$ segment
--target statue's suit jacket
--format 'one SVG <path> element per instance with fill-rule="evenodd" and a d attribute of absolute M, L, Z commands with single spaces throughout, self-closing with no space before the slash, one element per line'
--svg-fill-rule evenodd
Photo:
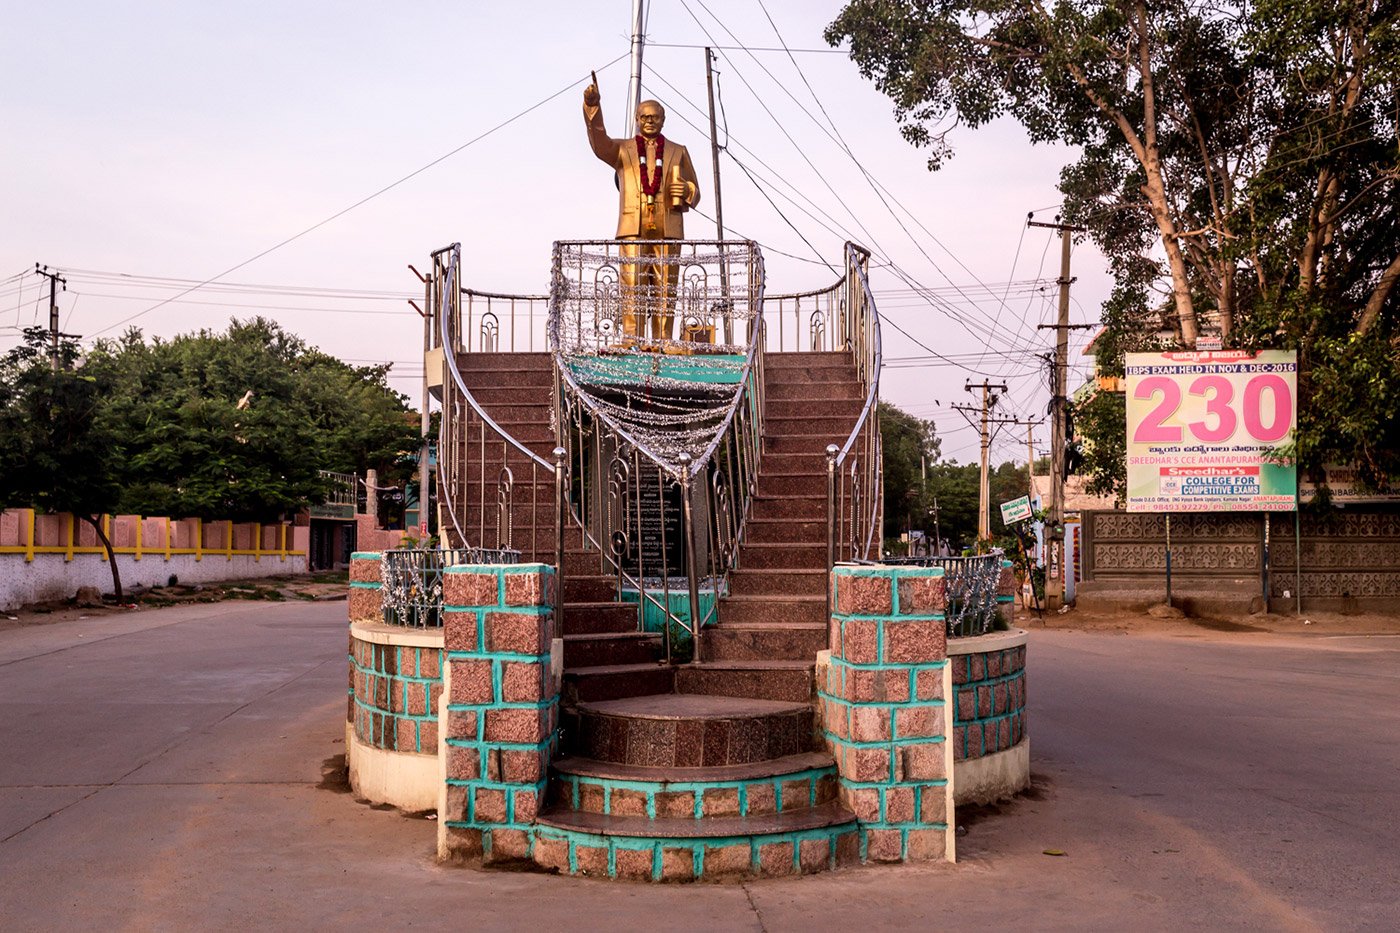
<path fill-rule="evenodd" d="M 619 184 L 619 220 L 615 237 L 642 237 L 642 206 L 641 167 L 634 138 L 614 139 L 609 137 L 604 127 L 600 106 L 583 106 L 590 145 L 598 158 L 615 169 Z M 655 199 L 655 207 L 665 239 L 684 239 L 683 212 L 671 208 L 668 190 L 678 166 L 681 180 L 688 183 L 687 207 L 694 207 L 700 202 L 697 177 L 686 148 L 667 139 L 664 146 L 661 185 Z"/>

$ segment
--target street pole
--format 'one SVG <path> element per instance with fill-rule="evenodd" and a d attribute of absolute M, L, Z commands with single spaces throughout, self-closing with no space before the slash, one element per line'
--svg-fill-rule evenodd
<path fill-rule="evenodd" d="M 628 94 L 626 124 L 628 128 L 627 137 L 635 136 L 637 131 L 636 118 L 636 111 L 641 101 L 641 85 L 645 36 L 643 0 L 633 0 L 629 83 Z"/>
<path fill-rule="evenodd" d="M 1047 608 L 1058 609 L 1063 605 L 1064 585 L 1063 568 L 1064 514 L 1065 417 L 1067 382 L 1068 331 L 1073 328 L 1069 321 L 1072 232 L 1081 232 L 1084 228 L 1058 222 L 1053 223 L 1027 221 L 1028 227 L 1042 227 L 1058 230 L 1061 240 L 1061 264 L 1059 286 L 1058 321 L 1053 327 L 1056 331 L 1056 348 L 1054 360 L 1054 395 L 1052 399 L 1051 478 L 1051 501 L 1047 531 L 1049 550 L 1046 596 Z"/>
<path fill-rule="evenodd" d="M 715 215 L 718 240 L 723 241 L 725 237 L 722 206 L 719 148 L 717 137 L 716 112 L 712 64 L 713 52 L 710 47 L 705 47 L 706 76 L 709 111 L 709 122 L 715 202 Z M 733 344 L 733 332 L 729 285 L 728 266 L 723 250 L 721 250 L 720 272 L 721 276 L 721 294 L 724 307 L 724 338 L 726 343 Z"/>
<path fill-rule="evenodd" d="M 980 541 L 990 539 L 989 486 L 989 451 L 991 439 L 989 428 L 993 425 L 1016 423 L 1016 419 L 990 418 L 989 411 L 999 396 L 995 393 L 1008 391 L 1005 383 L 992 384 L 985 380 L 980 386 L 969 383 L 965 384 L 965 391 L 971 392 L 981 388 L 981 409 L 972 406 L 954 405 L 950 407 L 960 412 L 969 423 L 976 427 L 970 414 L 980 412 L 980 469 L 978 535 Z"/>
<path fill-rule="evenodd" d="M 35 267 L 36 274 L 48 278 L 50 287 L 49 324 L 51 355 L 51 368 L 56 372 L 59 368 L 59 316 L 56 301 L 57 284 L 62 283 L 66 292 L 66 279 L 56 272 L 49 271 L 47 266 L 42 266 L 36 262 Z"/>

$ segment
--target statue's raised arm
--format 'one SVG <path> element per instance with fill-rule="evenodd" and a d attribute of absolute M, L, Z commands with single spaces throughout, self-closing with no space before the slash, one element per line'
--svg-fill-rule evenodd
<path fill-rule="evenodd" d="M 619 195 L 619 214 L 615 236 L 620 239 L 639 240 L 684 239 L 683 214 L 699 203 L 700 195 L 697 177 L 686 148 L 663 137 L 665 110 L 655 99 L 641 102 L 636 113 L 638 135 L 630 139 L 612 139 L 604 128 L 596 77 L 583 93 L 583 110 L 590 146 L 597 157 L 615 170 Z M 677 270 L 674 264 L 674 248 L 659 244 L 654 247 L 638 247 L 655 262 L 625 264 L 622 273 L 624 293 L 639 287 L 659 296 L 661 307 L 650 310 L 652 339 L 671 340 L 671 313 Z M 641 320 L 637 320 L 629 299 L 624 329 L 635 336 L 645 336 Z"/>

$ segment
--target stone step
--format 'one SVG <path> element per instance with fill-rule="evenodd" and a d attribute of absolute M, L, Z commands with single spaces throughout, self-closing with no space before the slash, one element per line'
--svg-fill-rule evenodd
<path fill-rule="evenodd" d="M 844 441 L 854 425 L 854 418 L 834 418 L 826 409 L 826 403 L 822 403 L 820 411 L 814 411 L 809 403 L 807 411 L 787 417 L 766 417 L 764 421 L 764 433 L 767 438 L 829 433 L 833 438 L 839 437 Z"/>
<path fill-rule="evenodd" d="M 834 429 L 818 433 L 778 435 L 767 434 L 764 439 L 764 453 L 802 453 L 821 454 L 823 466 L 825 463 L 825 451 L 828 446 L 834 444 L 838 446 L 844 443 L 849 435 L 849 430 L 844 431 Z"/>
<path fill-rule="evenodd" d="M 766 498 L 789 496 L 827 496 L 828 478 L 823 468 L 823 472 L 793 473 L 760 473 L 757 494 Z"/>
<path fill-rule="evenodd" d="M 784 475 L 797 474 L 822 477 L 823 485 L 826 481 L 827 471 L 826 455 L 823 449 L 820 453 L 811 451 L 792 453 L 776 452 L 764 452 L 762 470 L 763 474 Z M 839 447 L 844 441 L 843 437 L 839 442 L 833 441 Z"/>
<path fill-rule="evenodd" d="M 739 569 L 731 572 L 729 579 L 729 592 L 731 596 L 770 595 L 795 595 L 824 597 L 828 574 L 825 569 L 811 570 L 785 570 L 781 572 L 762 570 Z"/>
<path fill-rule="evenodd" d="M 728 596 L 721 600 L 719 617 L 723 623 L 790 623 L 820 626 L 825 626 L 825 600 L 823 596 L 765 595 Z"/>
<path fill-rule="evenodd" d="M 469 376 L 486 373 L 515 373 L 522 372 L 553 374 L 553 364 L 552 355 L 547 352 L 473 352 L 457 354 L 458 369 L 462 373 L 464 380 L 470 382 Z"/>
<path fill-rule="evenodd" d="M 785 660 L 802 660 L 815 659 L 817 653 L 828 647 L 828 627 L 825 623 L 785 622 L 745 622 L 731 623 L 726 621 L 705 630 L 704 656 L 710 661 Z M 819 600 L 818 615 L 824 614 L 824 600 Z M 720 618 L 725 618 L 725 611 L 722 605 Z"/>
<path fill-rule="evenodd" d="M 642 695 L 602 702 L 580 701 L 570 713 L 575 726 L 570 748 L 576 754 L 599 761 L 656 768 L 725 766 L 771 760 L 813 748 L 813 708 L 807 703 L 789 703 L 711 695 L 664 694 Z"/>
<path fill-rule="evenodd" d="M 812 401 L 865 399 L 868 393 L 867 387 L 855 382 L 805 383 L 800 382 L 770 381 L 766 387 L 766 398 L 775 401 L 803 400 Z"/>
<path fill-rule="evenodd" d="M 552 392 L 552 376 L 545 374 L 524 373 L 520 374 L 503 373 L 495 375 L 498 381 L 477 386 L 467 385 L 476 401 L 495 419 L 495 411 L 523 404 L 542 407 L 547 410 L 553 407 Z"/>
<path fill-rule="evenodd" d="M 532 857 L 543 869 L 569 874 L 647 881 L 706 881 L 753 876 L 786 876 L 815 873 L 860 862 L 859 831 L 853 814 L 836 801 L 801 810 L 753 816 L 694 820 L 685 818 L 654 819 L 644 816 L 616 816 L 551 808 L 539 814 Z"/>
<path fill-rule="evenodd" d="M 616 578 L 609 576 L 579 576 L 564 576 L 564 598 L 567 603 L 611 603 L 616 601 Z"/>
<path fill-rule="evenodd" d="M 826 517 L 827 499 L 826 495 L 807 495 L 805 496 L 755 496 L 752 502 L 751 518 L 756 519 L 803 519 L 809 521 L 821 521 Z M 787 540 L 801 540 L 800 536 L 793 535 Z"/>
<path fill-rule="evenodd" d="M 669 693 L 674 689 L 674 667 L 654 664 L 628 664 L 565 669 L 563 676 L 563 700 L 566 706 L 586 702 L 604 701 L 646 695 Z"/>
<path fill-rule="evenodd" d="M 600 813 L 616 816 L 647 816 L 660 819 L 677 818 L 707 819 L 789 812 L 826 804 L 838 798 L 838 782 L 833 758 L 821 751 L 800 753 L 760 762 L 722 766 L 657 768 L 628 765 L 569 756 L 552 763 L 546 806 L 561 810 Z"/>
<path fill-rule="evenodd" d="M 740 566 L 747 570 L 763 570 L 771 572 L 792 569 L 826 569 L 827 549 L 825 543 L 817 544 L 809 542 L 777 542 L 773 543 L 745 543 L 740 550 Z"/>
<path fill-rule="evenodd" d="M 773 419 L 808 416 L 813 412 L 810 403 L 802 400 L 786 399 L 775 399 L 770 397 L 765 400 L 764 416 L 766 421 Z M 859 414 L 863 405 L 863 398 L 853 398 L 831 399 L 823 402 L 821 414 L 826 417 L 836 419 L 844 419 L 852 425 Z"/>
<path fill-rule="evenodd" d="M 745 541 L 753 543 L 773 543 L 797 541 L 812 543 L 820 541 L 824 544 L 826 540 L 827 528 L 825 518 L 818 519 L 760 518 L 755 516 L 750 518 L 745 525 Z M 769 499 L 765 490 L 760 494 Z"/>
<path fill-rule="evenodd" d="M 811 662 L 795 661 L 708 661 L 676 668 L 675 689 L 682 694 L 702 694 L 772 700 L 796 703 L 809 703 L 813 700 L 815 659 Z"/>
<path fill-rule="evenodd" d="M 772 351 L 764 353 L 767 365 L 776 369 L 800 368 L 814 364 L 843 362 L 849 365 L 851 361 L 850 351 L 846 350 L 831 350 L 827 351 Z"/>
<path fill-rule="evenodd" d="M 803 366 L 779 366 L 775 368 L 767 365 L 769 361 L 765 360 L 765 375 L 769 386 L 776 384 L 810 384 L 853 383 L 857 382 L 856 370 L 847 362 L 824 361 Z"/>
<path fill-rule="evenodd" d="M 619 602 L 566 602 L 564 607 L 562 636 L 626 633 L 636 633 L 639 629 L 638 613 L 636 604 Z M 588 664 L 579 664 L 578 666 L 597 666 Z"/>
<path fill-rule="evenodd" d="M 591 667 L 608 665 L 654 663 L 660 658 L 663 647 L 660 634 L 632 631 L 579 634 L 566 633 L 562 636 L 565 668 Z M 635 628 L 635 612 L 632 622 Z"/>

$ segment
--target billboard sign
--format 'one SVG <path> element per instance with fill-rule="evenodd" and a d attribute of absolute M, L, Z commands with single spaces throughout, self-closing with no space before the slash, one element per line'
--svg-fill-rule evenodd
<path fill-rule="evenodd" d="M 1296 466 L 1267 461 L 1268 452 L 1293 440 L 1297 417 L 1296 351 L 1224 351 L 1128 353 L 1125 358 L 1127 425 L 1127 509 L 1138 512 L 1241 511 L 1291 511 L 1295 508 Z"/>

